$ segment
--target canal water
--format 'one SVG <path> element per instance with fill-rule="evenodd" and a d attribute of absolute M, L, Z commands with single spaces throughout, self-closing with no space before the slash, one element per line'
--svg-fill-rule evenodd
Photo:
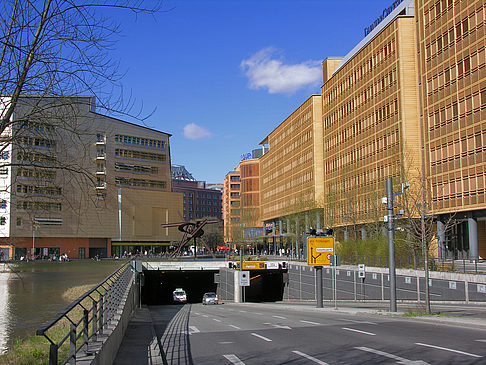
<path fill-rule="evenodd" d="M 110 260 L 95 261 L 89 260 L 58 262 L 44 262 L 14 263 L 8 264 L 0 263 L 0 353 L 5 353 L 17 338 L 25 338 L 30 335 L 35 335 L 36 328 L 52 318 L 69 304 L 62 296 L 66 289 L 76 286 L 89 284 L 95 286 L 124 263 L 124 261 Z"/>

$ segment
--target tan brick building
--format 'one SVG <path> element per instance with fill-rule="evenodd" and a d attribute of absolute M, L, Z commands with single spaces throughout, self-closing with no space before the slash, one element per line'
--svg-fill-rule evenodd
<path fill-rule="evenodd" d="M 486 46 L 486 5 L 485 1 L 469 0 L 416 0 L 416 26 L 418 37 L 417 41 L 422 109 L 421 114 L 424 145 L 426 154 L 424 163 L 426 168 L 428 188 L 433 212 L 438 216 L 439 254 L 443 256 L 467 257 L 467 252 L 471 258 L 479 257 L 486 258 L 486 70 L 485 60 Z M 452 216 L 458 222 L 450 233 L 444 232 L 444 223 Z"/>
<path fill-rule="evenodd" d="M 65 254 L 72 258 L 119 255 L 125 251 L 147 250 L 160 251 L 160 246 L 167 246 L 181 238 L 177 230 L 161 229 L 161 224 L 179 220 L 177 211 L 182 211 L 182 194 L 171 192 L 170 150 L 169 134 L 96 113 L 92 97 L 46 98 L 42 101 L 31 97 L 25 97 L 13 116 L 13 127 L 9 133 L 22 134 L 6 147 L 3 163 L 5 173 L 0 181 L 2 199 L 5 203 L 0 214 L 0 231 L 3 247 L 10 248 L 9 257 L 31 257 L 33 249 L 38 257 Z"/>

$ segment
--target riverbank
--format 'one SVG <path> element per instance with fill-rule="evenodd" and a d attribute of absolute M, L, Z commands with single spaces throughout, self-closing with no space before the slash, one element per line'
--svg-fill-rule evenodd
<path fill-rule="evenodd" d="M 46 338 L 41 336 L 30 335 L 25 339 L 17 339 L 13 345 L 6 354 L 0 356 L 0 364 L 25 365 L 44 365 L 48 360 L 50 344 Z M 69 288 L 61 295 L 68 303 L 75 300 L 94 286 L 97 284 L 93 283 Z M 61 339 L 69 330 L 70 323 L 66 320 L 62 320 L 50 331 L 49 335 L 56 341 Z M 80 310 L 72 320 L 78 320 L 82 314 Z M 64 349 L 61 349 L 60 356 L 64 355 L 63 352 L 67 352 L 68 348 Z M 86 306 L 90 303 L 86 300 Z"/>
<path fill-rule="evenodd" d="M 104 260 L 100 261 L 86 260 L 76 260 L 68 262 L 50 262 L 46 261 L 9 263 L 4 272 L 0 272 L 0 305 L 2 312 L 0 319 L 0 354 L 4 353 L 22 340 L 30 337 L 35 334 L 36 329 L 51 319 L 77 297 L 70 300 L 66 298 L 65 294 L 71 287 L 92 286 L 102 281 L 125 262 L 121 260 Z"/>

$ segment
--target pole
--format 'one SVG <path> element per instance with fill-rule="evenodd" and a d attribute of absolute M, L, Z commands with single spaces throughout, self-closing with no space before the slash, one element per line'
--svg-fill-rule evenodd
<path fill-rule="evenodd" d="M 322 266 L 316 266 L 315 268 L 316 282 L 316 290 L 317 304 L 317 308 L 323 308 L 323 299 L 322 280 Z"/>
<path fill-rule="evenodd" d="M 245 287 L 241 286 L 241 282 L 239 282 L 238 285 L 240 285 L 240 302 L 243 303 L 244 301 L 244 295 L 243 290 L 244 292 L 244 288 Z M 243 256 L 242 252 L 243 246 L 241 246 L 240 249 L 240 271 L 244 270 L 243 269 L 242 265 L 243 263 Z M 241 279 L 241 274 L 240 276 L 240 281 Z"/>
<path fill-rule="evenodd" d="M 32 227 L 32 238 L 33 236 L 32 245 L 32 256 L 31 258 L 34 262 L 35 258 L 35 232 L 36 228 L 34 224 Z"/>
<path fill-rule="evenodd" d="M 394 226 L 393 222 L 394 214 L 394 199 L 392 178 L 388 177 L 386 180 L 387 204 L 388 230 L 389 261 L 389 268 L 390 290 L 390 312 L 397 312 L 396 295 L 396 287 L 395 264 L 395 259 L 394 236 Z"/>
<path fill-rule="evenodd" d="M 336 271 L 337 267 L 337 262 L 336 255 L 334 255 L 333 269 L 334 287 L 334 309 L 337 310 L 337 275 Z"/>

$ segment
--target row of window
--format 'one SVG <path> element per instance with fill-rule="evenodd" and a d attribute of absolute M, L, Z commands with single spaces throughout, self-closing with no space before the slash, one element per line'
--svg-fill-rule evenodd
<path fill-rule="evenodd" d="M 309 124 L 309 121 L 312 117 L 312 108 L 310 108 L 304 112 L 299 113 L 300 109 L 305 107 L 301 106 L 293 113 L 291 118 L 289 118 L 276 130 L 281 132 L 277 134 L 270 139 L 270 143 L 272 146 L 277 145 L 281 142 L 291 137 L 296 133 L 301 132 L 302 126 Z"/>
<path fill-rule="evenodd" d="M 141 179 L 130 178 L 122 177 L 115 177 L 115 184 L 119 186 L 123 186 L 144 187 L 160 189 L 166 189 L 168 184 L 164 181 L 147 180 Z"/>
<path fill-rule="evenodd" d="M 16 189 L 17 193 L 30 194 L 41 195 L 45 195 L 58 196 L 62 194 L 62 189 L 61 187 L 51 186 L 45 186 L 27 185 L 17 184 L 17 188 Z"/>
<path fill-rule="evenodd" d="M 54 148 L 56 145 L 56 141 L 52 140 L 41 138 L 26 136 L 20 136 L 18 140 L 19 145 L 27 146 L 31 146 L 43 148 Z"/>
<path fill-rule="evenodd" d="M 2 151 L 4 152 L 0 152 L 0 158 L 1 160 L 5 160 L 9 158 L 9 151 Z"/>
<path fill-rule="evenodd" d="M 61 211 L 62 207 L 61 203 L 48 202 L 36 201 L 18 201 L 15 207 L 19 210 L 32 210 L 53 211 Z"/>
<path fill-rule="evenodd" d="M 262 165 L 262 169 L 266 170 L 269 169 L 288 157 L 288 155 L 295 156 L 295 153 L 291 153 L 294 149 L 299 148 L 302 146 L 304 147 L 312 145 L 311 141 L 313 137 L 313 132 L 310 125 L 305 130 L 301 130 L 299 134 L 292 137 L 297 140 L 296 141 L 287 145 L 281 145 L 275 144 L 274 148 L 271 150 L 276 152 L 269 155 L 263 161 Z M 283 148 L 282 151 L 279 151 L 279 148 Z"/>
<path fill-rule="evenodd" d="M 147 138 L 143 138 L 131 136 L 121 135 L 115 135 L 115 143 L 120 143 L 129 144 L 154 148 L 159 149 L 165 149 L 166 147 L 166 143 L 165 141 L 149 139 Z"/>
<path fill-rule="evenodd" d="M 263 183 L 266 184 L 273 180 L 278 179 L 287 175 L 291 170 L 294 171 L 300 166 L 313 162 L 313 156 L 314 156 L 312 148 L 310 148 L 306 151 L 303 151 L 300 153 L 292 155 L 288 163 L 277 169 L 273 167 L 278 165 L 271 165 L 267 168 L 269 172 L 264 173 L 263 179 Z M 279 165 L 281 166 L 283 160 L 279 160 Z M 268 162 L 264 162 L 264 166 L 266 166 Z"/>
<path fill-rule="evenodd" d="M 22 128 L 39 132 L 43 133 L 44 132 L 52 133 L 56 131 L 56 127 L 53 125 L 45 123 L 36 122 L 25 120 L 21 121 L 19 121 L 20 128 Z"/>
<path fill-rule="evenodd" d="M 20 151 L 17 156 L 19 161 L 25 161 L 34 162 L 45 163 L 49 164 L 54 163 L 57 161 L 56 156 L 52 155 L 48 155 L 39 153 Z"/>
<path fill-rule="evenodd" d="M 164 162 L 166 161 L 166 155 L 164 154 L 160 154 L 138 151 L 134 150 L 116 149 L 115 150 L 115 156 L 120 157 L 139 159 Z"/>
<path fill-rule="evenodd" d="M 49 179 L 51 180 L 56 178 L 56 171 L 54 170 L 49 169 L 49 170 L 40 169 L 24 168 L 22 167 L 17 169 L 17 176 L 22 177 L 32 178 Z"/>
<path fill-rule="evenodd" d="M 137 173 L 158 174 L 158 167 L 141 165 L 134 165 L 121 163 L 119 162 L 115 162 L 115 170 L 120 171 L 125 171 L 135 173 Z"/>

